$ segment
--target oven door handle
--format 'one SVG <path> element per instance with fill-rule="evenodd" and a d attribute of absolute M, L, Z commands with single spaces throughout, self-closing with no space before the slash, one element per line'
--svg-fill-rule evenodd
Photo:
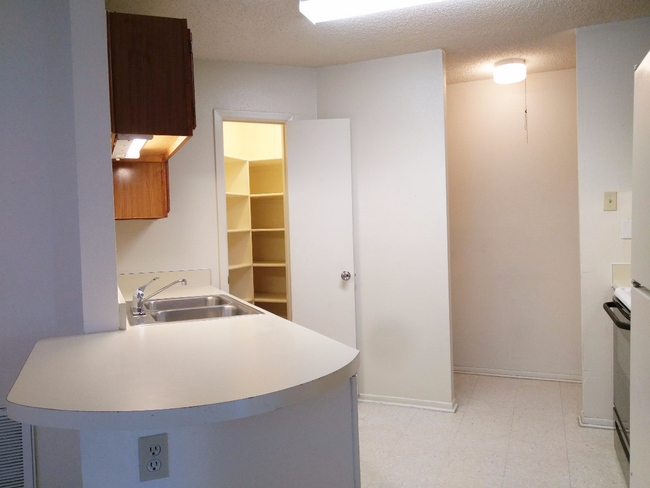
<path fill-rule="evenodd" d="M 623 317 L 620 311 L 616 302 L 607 302 L 603 304 L 603 307 L 616 326 L 621 329 L 626 330 L 630 330 L 630 321 Z M 613 309 L 616 309 L 622 317 L 618 316 Z"/>

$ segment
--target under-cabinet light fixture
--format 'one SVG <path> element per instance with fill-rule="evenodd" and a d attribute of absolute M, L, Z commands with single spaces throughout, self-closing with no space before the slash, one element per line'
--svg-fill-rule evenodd
<path fill-rule="evenodd" d="M 150 135 L 137 135 L 117 134 L 115 144 L 112 154 L 112 158 L 117 160 L 124 159 L 138 159 L 140 156 L 140 151 L 146 142 L 154 137 Z"/>
<path fill-rule="evenodd" d="M 399 9 L 433 3 L 437 2 L 442 0 L 300 0 L 299 5 L 299 11 L 314 24 L 329 21 L 342 19 L 380 12 Z"/>
<path fill-rule="evenodd" d="M 494 66 L 494 81 L 499 84 L 509 84 L 523 81 L 526 77 L 526 67 L 524 59 L 513 58 L 499 61 Z"/>

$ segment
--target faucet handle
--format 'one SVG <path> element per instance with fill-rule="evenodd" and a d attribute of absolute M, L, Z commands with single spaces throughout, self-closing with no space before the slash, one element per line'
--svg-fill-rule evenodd
<path fill-rule="evenodd" d="M 136 292 L 144 292 L 144 291 L 150 284 L 159 279 L 159 277 L 157 276 L 155 277 L 154 277 L 147 283 L 137 288 Z"/>
<path fill-rule="evenodd" d="M 159 279 L 156 275 L 152 280 L 145 284 L 139 287 L 134 291 L 133 296 L 132 306 L 131 308 L 133 315 L 143 315 L 145 314 L 142 309 L 142 304 L 144 300 L 144 292 L 145 288 L 155 281 Z"/>
<path fill-rule="evenodd" d="M 139 302 L 144 296 L 144 291 L 150 284 L 159 279 L 157 276 L 152 278 L 149 282 L 137 288 L 136 289 L 133 294 L 133 301 L 135 302 Z M 136 303 L 135 307 L 141 307 L 141 303 Z"/>

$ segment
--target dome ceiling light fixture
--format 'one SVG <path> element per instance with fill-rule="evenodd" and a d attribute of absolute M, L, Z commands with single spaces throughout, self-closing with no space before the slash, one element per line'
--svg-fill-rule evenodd
<path fill-rule="evenodd" d="M 386 11 L 428 4 L 437 2 L 442 0 L 300 0 L 299 5 L 299 11 L 314 24 Z"/>
<path fill-rule="evenodd" d="M 509 84 L 523 81 L 526 77 L 526 65 L 524 59 L 514 58 L 498 61 L 494 66 L 494 81 L 499 84 Z"/>

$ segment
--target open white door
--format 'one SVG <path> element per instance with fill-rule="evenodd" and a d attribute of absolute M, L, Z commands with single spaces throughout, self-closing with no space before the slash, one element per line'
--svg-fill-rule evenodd
<path fill-rule="evenodd" d="M 352 204 L 350 135 L 350 119 L 328 119 L 324 120 L 290 121 L 286 124 L 287 165 L 287 185 L 292 321 L 352 347 L 356 347 Z"/>

